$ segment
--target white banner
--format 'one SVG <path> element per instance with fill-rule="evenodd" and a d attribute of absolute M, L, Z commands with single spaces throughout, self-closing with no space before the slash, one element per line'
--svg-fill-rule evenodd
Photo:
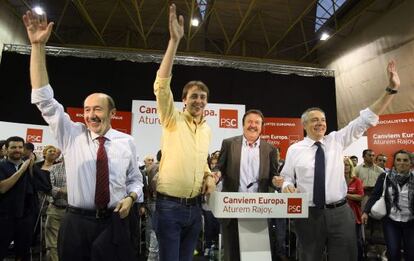
<path fill-rule="evenodd" d="M 38 125 L 8 122 L 0 121 L 0 127 L 1 131 L 0 135 L 0 139 L 6 139 L 12 136 L 18 136 L 23 138 L 27 142 L 32 142 L 35 146 L 35 153 L 42 156 L 42 151 L 44 146 L 48 145 L 52 145 L 57 146 L 57 142 L 53 136 L 51 132 L 49 127 L 44 125 Z"/>
<path fill-rule="evenodd" d="M 228 192 L 213 192 L 208 200 L 208 205 L 216 218 L 308 218 L 308 193 L 250 193 Z"/>
<path fill-rule="evenodd" d="M 134 100 L 132 104 L 132 133 L 137 145 L 137 152 L 140 162 L 147 155 L 155 155 L 160 148 L 160 143 L 162 131 L 157 111 L 156 101 Z M 208 124 L 211 128 L 212 132 L 212 138 L 209 150 L 211 154 L 212 151 L 220 150 L 221 146 L 222 140 L 226 138 L 242 134 L 242 118 L 245 112 L 245 105 L 223 104 L 219 104 L 209 103 L 204 112 Z M 185 105 L 181 102 L 175 102 L 174 104 L 177 109 L 183 109 Z"/>

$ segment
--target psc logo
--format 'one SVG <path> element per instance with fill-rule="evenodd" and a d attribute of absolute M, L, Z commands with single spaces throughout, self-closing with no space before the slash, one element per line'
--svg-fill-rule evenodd
<path fill-rule="evenodd" d="M 34 129 L 28 128 L 27 131 L 26 138 L 26 142 L 36 143 L 40 143 L 42 142 L 43 130 L 41 129 Z"/>
<path fill-rule="evenodd" d="M 220 109 L 219 112 L 219 127 L 222 128 L 233 128 L 237 129 L 238 127 L 238 110 L 226 109 Z"/>
<path fill-rule="evenodd" d="M 288 198 L 288 211 L 287 209 L 288 214 L 301 214 L 302 212 L 302 198 Z"/>

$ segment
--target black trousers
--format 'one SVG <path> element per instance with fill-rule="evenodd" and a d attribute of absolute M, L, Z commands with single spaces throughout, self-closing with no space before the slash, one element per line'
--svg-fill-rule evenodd
<path fill-rule="evenodd" d="M 95 240 L 106 228 L 110 224 L 111 220 L 110 216 L 98 219 L 92 216 L 84 216 L 68 212 L 67 212 L 61 225 L 58 237 L 58 253 L 60 261 L 89 261 L 91 258 L 91 253 L 92 245 Z"/>
<path fill-rule="evenodd" d="M 323 260 L 323 256 L 326 248 L 329 261 L 357 261 L 357 250 L 355 224 L 355 220 L 354 215 L 347 203 L 339 207 L 330 209 L 319 209 L 312 207 L 309 208 L 309 217 L 302 219 L 299 218 L 294 220 L 296 234 L 298 239 L 299 261 L 318 261 Z"/>
<path fill-rule="evenodd" d="M 29 260 L 30 251 L 30 247 L 32 242 L 32 238 L 34 225 L 34 216 L 30 214 L 26 216 L 21 218 L 9 217 L 0 217 L 0 260 L 2 260 L 7 256 L 8 248 L 11 242 L 14 241 L 14 248 L 15 256 L 23 259 L 21 260 Z"/>

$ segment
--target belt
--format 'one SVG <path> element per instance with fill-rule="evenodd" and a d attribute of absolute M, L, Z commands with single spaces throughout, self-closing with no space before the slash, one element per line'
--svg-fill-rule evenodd
<path fill-rule="evenodd" d="M 171 196 L 159 193 L 158 191 L 157 193 L 157 199 L 159 199 L 171 201 L 178 203 L 182 205 L 188 206 L 199 205 L 201 204 L 201 197 L 200 195 L 192 198 L 183 198 Z"/>
<path fill-rule="evenodd" d="M 78 215 L 90 217 L 93 217 L 97 219 L 102 219 L 110 217 L 112 214 L 114 209 L 113 208 L 97 209 L 84 209 L 71 206 L 68 206 L 67 209 L 68 212 L 71 213 Z"/>
<path fill-rule="evenodd" d="M 330 209 L 335 208 L 342 206 L 347 203 L 347 202 L 346 198 L 340 200 L 339 201 L 328 204 L 325 205 L 325 207 Z"/>
<path fill-rule="evenodd" d="M 65 209 L 68 207 L 65 205 L 57 205 L 53 203 L 52 204 L 53 206 L 59 209 Z"/>

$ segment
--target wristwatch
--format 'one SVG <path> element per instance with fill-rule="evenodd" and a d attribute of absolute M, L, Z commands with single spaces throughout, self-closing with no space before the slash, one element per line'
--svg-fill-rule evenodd
<path fill-rule="evenodd" d="M 388 94 L 392 95 L 397 93 L 399 91 L 397 90 L 392 88 L 388 86 L 388 88 L 387 86 L 385 90 Z"/>
<path fill-rule="evenodd" d="M 129 194 L 126 196 L 124 197 L 126 198 L 130 197 L 131 198 L 133 203 L 134 203 L 136 199 L 130 194 Z"/>

